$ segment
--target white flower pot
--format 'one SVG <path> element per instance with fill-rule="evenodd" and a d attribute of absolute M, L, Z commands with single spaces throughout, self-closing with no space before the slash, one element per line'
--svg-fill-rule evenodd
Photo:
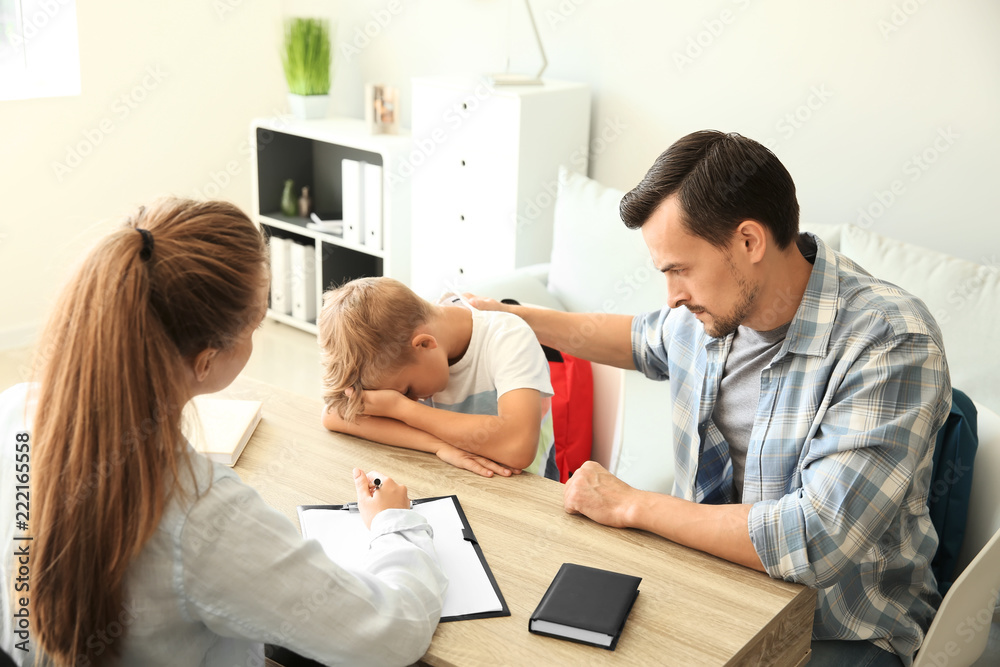
<path fill-rule="evenodd" d="M 313 119 L 326 117 L 330 97 L 328 94 L 324 95 L 310 95 L 306 96 L 294 94 L 289 94 L 288 97 L 291 110 L 296 117 L 302 119 Z"/>

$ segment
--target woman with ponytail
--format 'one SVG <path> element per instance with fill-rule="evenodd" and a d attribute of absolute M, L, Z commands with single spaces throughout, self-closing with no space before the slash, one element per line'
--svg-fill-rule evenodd
<path fill-rule="evenodd" d="M 64 290 L 41 340 L 38 383 L 18 385 L 0 394 L 0 512 L 2 540 L 0 646 L 20 665 L 263 665 L 262 642 L 278 644 L 325 663 L 411 664 L 425 652 L 437 623 L 445 581 L 434 554 L 429 525 L 408 507 L 406 489 L 387 479 L 374 495 L 363 472 L 354 470 L 361 512 L 372 533 L 372 561 L 366 573 L 347 572 L 328 559 L 316 541 L 305 542 L 288 519 L 269 506 L 231 470 L 196 454 L 180 432 L 181 411 L 192 396 L 224 389 L 242 370 L 252 350 L 252 335 L 266 313 L 269 278 L 265 241 L 250 220 L 230 203 L 171 200 L 143 209 L 91 251 Z M 30 494 L 30 517 L 16 516 L 21 504 Z"/>

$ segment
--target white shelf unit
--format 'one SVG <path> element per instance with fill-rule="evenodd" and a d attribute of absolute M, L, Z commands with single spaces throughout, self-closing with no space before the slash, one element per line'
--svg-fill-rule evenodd
<path fill-rule="evenodd" d="M 493 87 L 484 80 L 435 77 L 412 79 L 412 130 L 414 149 L 420 151 L 424 162 L 414 170 L 412 193 L 413 240 L 412 287 L 425 298 L 433 299 L 450 286 L 462 288 L 523 266 L 550 261 L 552 246 L 552 226 L 559 165 L 585 175 L 588 167 L 590 120 L 590 90 L 586 84 L 545 80 L 544 85 Z"/>
<path fill-rule="evenodd" d="M 320 313 L 323 292 L 358 277 L 386 275 L 410 283 L 410 185 L 402 167 L 410 158 L 411 142 L 408 134 L 372 135 L 364 121 L 346 118 L 303 120 L 288 116 L 253 120 L 251 130 L 254 218 L 269 238 L 278 237 L 314 247 L 316 273 L 316 313 Z M 309 186 L 314 211 L 323 219 L 342 219 L 341 160 L 347 158 L 382 166 L 382 249 L 347 241 L 340 236 L 307 228 L 308 219 L 280 214 L 285 179 L 293 179 L 296 203 L 303 186 Z M 305 320 L 269 309 L 268 314 L 273 319 L 318 334 L 316 319 Z"/>

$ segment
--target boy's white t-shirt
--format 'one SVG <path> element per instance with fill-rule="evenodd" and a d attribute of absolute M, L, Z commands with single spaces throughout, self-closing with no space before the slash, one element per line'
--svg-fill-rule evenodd
<path fill-rule="evenodd" d="M 546 464 L 552 454 L 554 440 L 550 398 L 553 394 L 548 364 L 541 346 L 529 325 L 516 315 L 504 312 L 471 310 L 473 327 L 469 348 L 461 359 L 449 368 L 449 380 L 447 388 L 427 399 L 426 403 L 433 407 L 467 414 L 498 415 L 498 399 L 504 394 L 515 389 L 530 388 L 539 391 L 543 400 L 541 430 L 535 459 L 526 471 L 542 475 L 546 473 Z"/>

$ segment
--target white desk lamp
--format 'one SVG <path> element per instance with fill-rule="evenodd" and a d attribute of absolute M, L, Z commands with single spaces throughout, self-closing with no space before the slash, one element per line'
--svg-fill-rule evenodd
<path fill-rule="evenodd" d="M 544 84 L 541 77 L 547 66 L 547 60 L 533 13 L 531 9 L 529 0 L 525 0 L 525 5 L 538 48 L 542 59 L 542 65 L 535 76 L 511 73 L 509 72 L 510 60 L 509 46 L 508 44 L 507 65 L 507 72 L 489 75 L 492 85 L 499 86 L 540 85 Z"/>

